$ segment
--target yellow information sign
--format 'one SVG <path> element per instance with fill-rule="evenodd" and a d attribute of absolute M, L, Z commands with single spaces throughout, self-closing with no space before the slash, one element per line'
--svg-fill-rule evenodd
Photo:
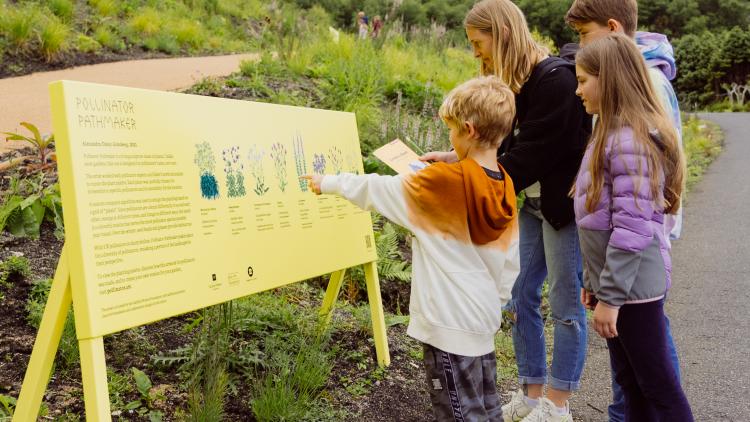
<path fill-rule="evenodd" d="M 376 269 L 376 254 L 370 215 L 338 197 L 313 195 L 299 176 L 315 173 L 363 172 L 354 114 L 66 81 L 50 84 L 50 88 L 66 234 L 65 243 L 42 325 L 34 348 L 14 420 L 35 420 L 71 296 L 81 351 L 87 417 L 108 419 L 106 376 L 101 336 L 316 276 L 333 273 L 321 313 L 328 315 L 339 291 L 345 268 L 365 264 L 379 364 L 388 365 L 388 353 Z"/>

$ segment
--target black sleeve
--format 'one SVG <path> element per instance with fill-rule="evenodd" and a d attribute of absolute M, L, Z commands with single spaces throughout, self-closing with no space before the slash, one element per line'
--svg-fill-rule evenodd
<path fill-rule="evenodd" d="M 512 178 L 516 191 L 520 191 L 533 184 L 555 169 L 556 162 L 569 156 L 573 152 L 581 149 L 580 140 L 581 126 L 584 110 L 580 100 L 575 94 L 577 81 L 570 69 L 559 67 L 545 74 L 528 95 L 525 102 L 528 108 L 518 123 L 518 132 L 511 148 L 499 157 L 499 161 Z"/>

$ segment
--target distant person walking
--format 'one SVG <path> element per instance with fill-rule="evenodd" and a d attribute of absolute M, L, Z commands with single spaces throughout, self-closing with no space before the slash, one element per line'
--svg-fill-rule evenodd
<path fill-rule="evenodd" d="M 363 10 L 357 13 L 357 21 L 358 33 L 359 39 L 366 39 L 369 31 L 368 20 Z"/>
<path fill-rule="evenodd" d="M 378 38 L 383 26 L 383 21 L 382 21 L 380 16 L 376 15 L 373 19 L 372 33 L 371 34 L 372 38 Z"/>

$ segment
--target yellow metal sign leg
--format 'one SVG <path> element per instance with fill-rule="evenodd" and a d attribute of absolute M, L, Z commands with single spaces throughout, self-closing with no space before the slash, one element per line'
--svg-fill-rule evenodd
<path fill-rule="evenodd" d="M 48 383 L 55 357 L 62 334 L 66 318 L 72 302 L 68 263 L 65 245 L 63 246 L 51 288 L 26 372 L 12 422 L 31 422 L 36 421 L 44 393 Z"/>
<path fill-rule="evenodd" d="M 85 405 L 86 417 L 87 421 L 111 421 L 109 396 L 108 395 L 108 382 L 103 341 L 103 337 L 95 337 L 95 338 L 79 340 L 79 346 L 81 358 L 81 366 Z"/>
<path fill-rule="evenodd" d="M 332 312 L 343 282 L 346 271 L 346 269 L 334 272 L 331 275 L 321 309 L 319 313 L 321 325 L 321 328 L 326 328 L 329 324 L 332 317 Z"/>
<path fill-rule="evenodd" d="M 371 318 L 373 329 L 373 333 L 376 349 L 376 353 L 379 366 L 383 367 L 390 365 L 390 358 L 386 332 L 386 327 L 385 322 L 378 276 L 376 262 L 371 262 L 364 265 L 365 276 L 369 302 L 371 313 Z"/>

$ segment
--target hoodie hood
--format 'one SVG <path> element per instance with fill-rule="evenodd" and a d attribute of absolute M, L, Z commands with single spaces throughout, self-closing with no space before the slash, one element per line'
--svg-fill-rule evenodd
<path fill-rule="evenodd" d="M 436 163 L 406 178 L 405 185 L 411 220 L 414 225 L 428 232 L 442 234 L 463 242 L 470 242 L 476 245 L 483 245 L 494 242 L 500 239 L 516 218 L 516 197 L 511 179 L 502 167 L 503 180 L 499 181 L 488 177 L 483 168 L 473 159 L 465 159 L 453 164 Z"/>
<path fill-rule="evenodd" d="M 676 77 L 676 66 L 674 56 L 673 48 L 665 35 L 657 33 L 643 32 L 638 31 L 635 36 L 636 42 L 649 68 L 658 68 L 666 77 L 670 81 Z"/>
<path fill-rule="evenodd" d="M 499 182 L 487 176 L 483 168 L 475 161 L 471 159 L 465 159 L 460 162 L 463 171 L 464 191 L 467 199 L 468 211 L 468 223 L 470 235 L 473 243 L 483 245 L 494 241 L 499 238 L 516 216 L 516 198 L 512 183 L 508 175 L 500 165 L 500 169 L 503 174 L 503 181 Z"/>

